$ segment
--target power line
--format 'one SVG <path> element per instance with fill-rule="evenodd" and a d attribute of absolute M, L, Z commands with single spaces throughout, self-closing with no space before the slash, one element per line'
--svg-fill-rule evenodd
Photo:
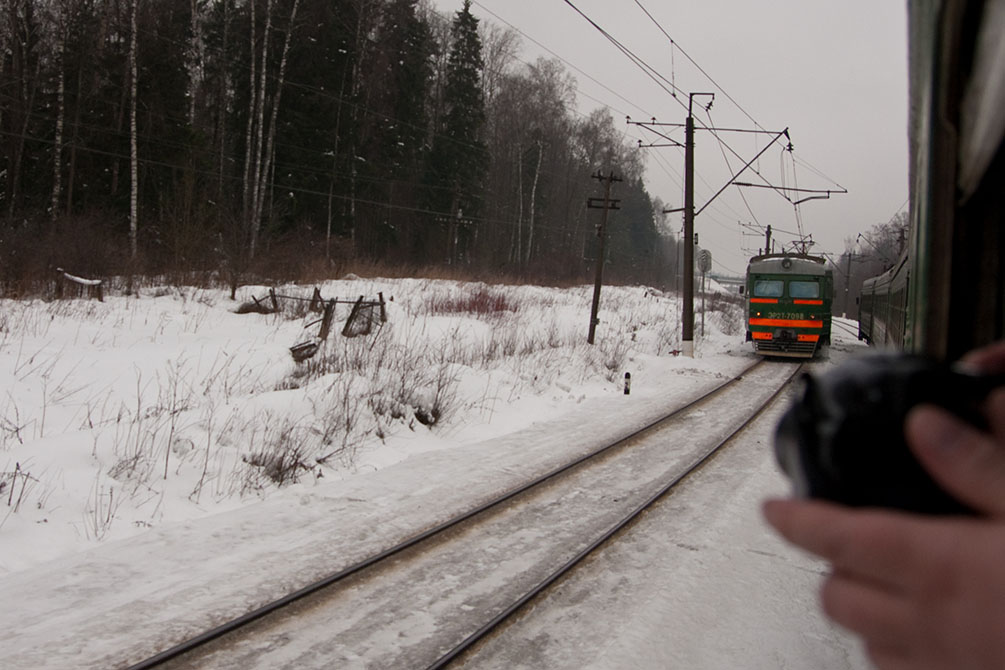
<path fill-rule="evenodd" d="M 676 95 L 677 89 L 676 85 L 601 26 L 578 7 L 570 0 L 564 0 L 568 5 L 626 56 L 663 90 L 670 93 L 673 98 L 686 109 L 686 105 L 682 101 L 678 100 Z M 477 5 L 491 15 L 509 25 L 536 44 L 558 57 L 564 62 L 575 68 L 579 73 L 584 71 L 565 60 L 536 40 L 526 35 L 523 31 L 502 19 L 476 1 Z M 704 128 L 712 131 L 712 135 L 720 145 L 720 152 L 724 147 L 737 158 L 742 160 L 740 154 L 725 141 L 714 128 L 710 125 Z M 611 89 L 602 84 L 590 75 L 585 75 L 612 93 L 622 97 Z M 755 169 L 753 170 L 766 184 L 771 182 Z M 741 196 L 749 212 L 750 208 L 741 192 Z M 707 181 L 699 174 L 699 176 L 707 185 Z M 633 102 L 633 107 L 638 107 Z M 752 210 L 750 215 L 754 216 Z M 728 98 L 733 99 L 726 94 Z"/>
<path fill-rule="evenodd" d="M 472 4 L 474 4 L 493 17 L 511 28 L 524 37 L 591 81 L 644 114 L 650 113 L 643 108 L 625 97 L 566 59 L 518 27 L 498 15 L 476 0 Z M 595 98 L 590 98 L 606 106 L 614 106 Z M 590 97 L 580 91 L 577 86 L 577 93 Z M 618 113 L 624 113 L 614 108 Z M 525 64 L 530 65 L 522 60 Z"/>
<path fill-rule="evenodd" d="M 630 49 L 585 13 L 570 0 L 565 0 L 566 4 L 570 7 L 626 56 L 637 67 L 642 70 L 644 74 L 652 80 L 663 90 L 669 93 L 678 103 L 684 106 L 683 102 L 677 99 L 676 93 L 679 89 L 673 81 L 669 80 L 656 69 Z M 709 124 L 706 129 L 710 130 L 719 144 L 719 148 L 727 167 L 732 171 L 726 150 L 733 154 L 738 159 L 743 160 L 739 153 L 734 150 L 721 136 L 709 118 Z M 720 90 L 728 99 L 760 128 L 761 126 L 727 93 L 682 49 L 682 53 Z M 757 219 L 744 194 L 741 190 L 739 194 L 751 217 Z M 755 168 L 747 165 L 745 169 L 749 168 L 763 181 L 770 186 L 771 182 Z M 637 3 L 654 22 L 656 21 L 641 3 Z M 535 40 L 531 40 L 551 53 L 555 53 Z M 672 47 L 675 44 L 667 32 L 660 27 L 671 42 Z M 782 197 L 791 202 L 784 192 L 776 190 Z M 666 165 L 657 161 L 657 165 L 666 171 Z M 699 176 L 707 185 L 707 180 Z M 670 179 L 674 182 L 680 184 L 678 180 Z M 499 17 L 490 11 L 488 12 L 494 16 Z M 590 79 L 597 81 L 591 75 Z M 577 71 L 583 72 L 578 67 Z"/>
<path fill-rule="evenodd" d="M 678 99 L 675 92 L 679 90 L 674 83 L 668 80 L 642 59 L 629 50 L 569 0 L 563 0 L 572 8 L 621 50 L 648 75 L 655 80 L 652 73 L 672 86 L 669 92 L 677 103 L 684 106 L 684 102 Z M 764 132 L 763 127 L 720 85 L 678 44 L 639 0 L 634 0 L 636 4 L 659 29 L 670 42 L 672 46 L 676 46 L 695 67 L 731 102 L 758 128 Z M 713 128 L 708 127 L 712 134 L 720 144 L 720 149 L 724 147 L 737 158 L 743 159 Z M 811 168 L 816 174 L 847 192 L 844 188 L 815 168 Z M 750 169 L 769 185 L 771 183 L 755 169 Z M 661 88 L 668 90 L 661 83 Z M 798 219 L 798 207 L 796 211 Z"/>
<path fill-rule="evenodd" d="M 752 218 L 760 225 L 758 220 L 744 194 L 742 190 L 737 190 L 745 207 Z M 721 144 L 720 143 L 719 149 L 728 170 L 732 175 L 733 169 L 725 152 Z M 705 112 L 708 117 L 710 126 L 715 126 L 711 117 L 710 109 L 706 109 Z M 754 172 L 758 172 L 755 169 Z"/>
<path fill-rule="evenodd" d="M 666 37 L 670 41 L 671 45 L 676 47 L 699 72 L 703 75 L 759 129 L 765 130 L 760 124 L 707 73 L 670 35 L 648 10 L 642 4 L 639 0 L 634 0 L 636 4 Z"/>
<path fill-rule="evenodd" d="M 589 23 L 634 63 L 651 79 L 661 88 L 668 93 L 681 104 L 684 104 L 676 98 L 677 87 L 644 60 L 629 49 L 576 6 L 571 0 L 563 1 Z"/>
<path fill-rule="evenodd" d="M 382 209 L 416 213 L 441 217 L 449 215 L 449 213 L 425 208 L 394 204 L 393 203 L 311 189 L 287 184 L 278 184 L 273 181 L 266 185 L 271 189 L 278 189 L 286 192 L 323 197 L 343 201 L 350 201 L 356 204 L 371 205 Z M 517 227 L 522 225 L 521 221 L 483 216 L 465 216 L 466 221 L 476 224 L 487 224 L 503 227 Z M 535 222 L 535 229 L 540 230 L 552 231 L 568 235 L 577 233 L 577 229 L 572 226 L 556 226 Z M 125 160 L 130 158 L 128 154 L 86 147 L 78 147 L 79 151 Z M 140 165 L 178 169 L 186 166 L 141 157 L 138 161 Z M 197 168 L 186 168 L 191 170 L 194 175 L 219 179 L 221 173 Z M 239 183 L 243 181 L 242 177 L 235 175 L 222 175 L 225 180 L 232 183 Z M 35 137 L 26 137 L 35 142 L 51 145 L 55 144 L 53 140 Z M 7 131 L 0 131 L 0 136 L 21 136 Z"/>

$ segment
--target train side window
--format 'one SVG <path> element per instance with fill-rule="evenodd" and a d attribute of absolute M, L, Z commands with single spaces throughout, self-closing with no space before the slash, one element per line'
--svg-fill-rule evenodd
<path fill-rule="evenodd" d="M 812 281 L 791 281 L 789 284 L 789 296 L 792 298 L 798 298 L 802 299 L 809 298 L 820 298 L 820 286 L 818 282 Z"/>
<path fill-rule="evenodd" d="M 783 296 L 784 282 L 781 280 L 755 280 L 752 293 L 754 297 L 760 297 L 777 298 Z"/>

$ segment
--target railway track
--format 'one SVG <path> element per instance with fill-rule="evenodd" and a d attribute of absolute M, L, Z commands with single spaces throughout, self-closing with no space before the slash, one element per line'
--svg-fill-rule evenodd
<path fill-rule="evenodd" d="M 858 329 L 842 321 L 837 319 L 832 319 L 832 327 L 836 327 L 853 336 L 858 337 Z"/>
<path fill-rule="evenodd" d="M 501 625 L 699 467 L 766 406 L 801 367 L 797 364 L 759 361 L 738 376 L 681 409 L 626 438 L 553 471 L 463 515 L 274 602 L 136 664 L 129 669 L 199 667 L 230 668 L 445 667 Z"/>

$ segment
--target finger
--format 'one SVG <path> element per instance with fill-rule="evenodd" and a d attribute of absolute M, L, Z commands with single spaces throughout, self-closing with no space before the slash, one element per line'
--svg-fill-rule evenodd
<path fill-rule="evenodd" d="M 1005 341 L 1001 341 L 969 353 L 961 359 L 961 363 L 970 368 L 982 373 L 987 374 L 1005 372 Z"/>
<path fill-rule="evenodd" d="M 909 412 L 905 426 L 907 439 L 913 451 L 930 475 L 952 495 L 980 511 L 993 516 L 1005 516 L 1005 447 L 999 445 L 988 435 L 941 409 L 931 406 L 920 406 Z"/>
<path fill-rule="evenodd" d="M 866 643 L 866 652 L 871 661 L 878 670 L 920 670 L 917 660 L 917 653 L 912 650 L 899 647 L 888 647 L 876 644 Z"/>
<path fill-rule="evenodd" d="M 883 586 L 842 571 L 836 571 L 824 583 L 821 589 L 821 601 L 825 614 L 841 626 L 860 635 L 866 642 L 889 649 L 909 648 L 914 620 L 913 607 L 903 595 L 889 591 Z"/>
<path fill-rule="evenodd" d="M 924 537 L 925 528 L 918 528 L 930 521 L 901 513 L 876 510 L 856 510 L 824 502 L 796 500 L 773 500 L 765 503 L 763 510 L 766 520 L 786 539 L 808 551 L 830 561 L 836 570 L 855 575 L 883 585 L 890 591 L 903 590 L 918 569 L 916 559 L 918 555 L 916 537 Z"/>
<path fill-rule="evenodd" d="M 990 393 L 984 405 L 984 413 L 992 433 L 1000 443 L 1005 443 L 1005 387 L 994 390 Z"/>

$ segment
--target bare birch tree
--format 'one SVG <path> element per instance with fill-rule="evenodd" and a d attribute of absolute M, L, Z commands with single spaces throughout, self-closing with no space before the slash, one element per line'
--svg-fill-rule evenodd
<path fill-rule="evenodd" d="M 243 222 L 246 232 L 250 233 L 252 222 L 252 160 L 253 152 L 252 141 L 254 134 L 254 124 L 258 90 L 256 72 L 256 0 L 249 0 L 249 41 L 249 105 L 245 136 L 245 155 L 243 175 Z M 238 249 L 238 253 L 243 253 L 243 249 Z"/>
<path fill-rule="evenodd" d="M 8 13 L 5 32 L 10 31 L 7 41 L 7 50 L 5 68 L 9 72 L 4 105 L 0 105 L 7 108 L 3 120 L 7 125 L 0 125 L 6 136 L 3 140 L 7 156 L 6 185 L 8 216 L 12 218 L 21 200 L 21 183 L 25 144 L 31 119 L 34 113 L 34 104 L 39 85 L 42 59 L 38 56 L 41 38 L 40 27 L 35 16 L 35 3 L 31 0 L 7 0 Z"/>
<path fill-rule="evenodd" d="M 218 181 L 217 200 L 221 211 L 224 195 L 224 184 L 226 165 L 226 117 L 229 82 L 228 71 L 226 63 L 226 54 L 228 54 L 230 21 L 230 5 L 228 0 L 222 0 L 223 25 L 222 30 L 222 47 L 221 51 L 223 55 L 220 59 L 219 74 L 219 84 L 217 94 L 217 125 L 216 130 L 218 142 Z"/>
<path fill-rule="evenodd" d="M 129 55 L 130 83 L 130 174 L 131 181 L 130 192 L 130 224 L 129 231 L 130 253 L 130 260 L 135 263 L 137 256 L 138 206 L 138 166 L 137 111 L 137 79 L 138 75 L 137 54 L 137 33 L 139 0 L 132 0 L 131 11 L 131 30 Z"/>
<path fill-rule="evenodd" d="M 271 40 L 272 24 L 272 12 L 273 0 L 267 0 L 266 5 L 265 27 L 262 40 L 261 61 L 258 75 L 259 81 L 255 94 L 254 119 L 255 126 L 254 139 L 252 150 L 252 168 L 251 181 L 249 258 L 254 258 L 261 221 L 261 215 L 259 195 L 262 190 L 265 177 L 263 173 L 264 128 L 268 59 Z"/>
<path fill-rule="evenodd" d="M 528 227 L 527 241 L 524 259 L 524 264 L 529 266 L 531 259 L 534 235 L 536 202 L 537 198 L 536 196 L 544 151 L 543 143 L 538 139 L 535 143 L 537 150 L 537 160 L 530 195 Z"/>
<path fill-rule="evenodd" d="M 190 0 L 190 40 L 187 55 L 187 69 L 189 77 L 189 94 L 188 121 L 191 128 L 196 126 L 196 107 L 204 76 L 204 59 L 202 33 L 199 12 L 199 4 L 197 0 Z"/>
<path fill-rule="evenodd" d="M 284 84 L 289 51 L 299 4 L 299 0 L 294 0 L 280 62 L 276 88 L 273 98 L 264 158 L 263 175 L 269 175 L 272 171 L 272 165 L 274 157 L 274 143 L 281 97 Z M 265 195 L 267 189 L 263 188 L 258 191 L 258 199 L 255 207 L 256 219 L 256 226 L 252 240 L 252 252 L 253 252 L 262 214 Z"/>
<path fill-rule="evenodd" d="M 56 122 L 53 152 L 53 181 L 51 203 L 51 219 L 56 220 L 58 216 L 61 193 L 63 138 L 65 110 L 65 58 L 66 44 L 68 37 L 68 11 L 61 2 L 57 2 L 54 7 L 54 21 L 56 28 L 56 45 L 54 57 L 57 76 L 57 99 Z"/>
<path fill-rule="evenodd" d="M 519 34 L 512 27 L 501 27 L 496 24 L 488 23 L 481 23 L 478 28 L 482 39 L 484 66 L 482 79 L 483 97 L 485 101 L 486 107 L 491 107 L 503 79 L 511 73 L 515 64 L 519 62 L 518 56 L 522 46 Z"/>

